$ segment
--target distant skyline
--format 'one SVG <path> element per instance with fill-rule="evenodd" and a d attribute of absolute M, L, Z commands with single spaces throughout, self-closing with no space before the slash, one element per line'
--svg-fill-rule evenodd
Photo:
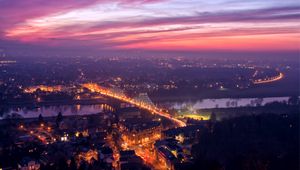
<path fill-rule="evenodd" d="M 300 4 L 298 0 L 286 0 L 282 1 L 274 0 L 253 0 L 249 1 L 239 0 L 215 0 L 211 1 L 195 0 L 64 0 L 0 0 L 0 47 L 7 47 L 11 50 L 19 50 L 26 47 L 32 47 L 32 51 L 46 48 L 57 49 L 74 49 L 79 48 L 95 50 L 133 50 L 200 51 L 226 50 L 235 51 L 299 51 L 300 44 L 299 40 L 300 34 Z"/>

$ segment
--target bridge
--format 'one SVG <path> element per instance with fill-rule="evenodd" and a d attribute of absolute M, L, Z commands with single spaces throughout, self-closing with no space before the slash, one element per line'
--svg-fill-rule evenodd
<path fill-rule="evenodd" d="M 144 109 L 152 113 L 166 118 L 170 120 L 175 123 L 178 127 L 182 127 L 186 126 L 186 123 L 183 121 L 179 119 L 173 117 L 173 116 L 159 108 L 154 105 L 148 96 L 149 95 L 141 94 L 135 98 L 130 98 L 125 95 L 122 91 L 114 88 L 111 89 L 99 86 L 98 84 L 92 83 L 85 83 L 87 84 L 82 84 L 82 86 L 88 89 L 92 92 L 96 92 L 109 97 L 125 102 L 129 103 L 138 107 L 142 109 Z"/>

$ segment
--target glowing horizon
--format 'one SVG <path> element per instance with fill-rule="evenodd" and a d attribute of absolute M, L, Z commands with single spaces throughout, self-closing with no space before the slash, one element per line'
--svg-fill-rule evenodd
<path fill-rule="evenodd" d="M 70 0 L 63 2 L 54 0 L 50 2 L 39 0 L 29 0 L 25 1 L 15 0 L 0 0 L 0 12 L 2 24 L 0 28 L 0 41 L 15 41 L 25 44 L 36 44 L 46 46 L 69 46 L 73 47 L 86 46 L 96 49 L 139 49 L 162 50 L 212 50 L 216 49 L 231 50 L 299 50 L 300 6 L 296 0 L 288 0 L 283 3 L 275 0 L 262 1 L 256 0 L 249 2 L 225 0 L 218 0 L 211 2 L 196 0 L 188 0 L 183 2 L 178 0 L 115 0 L 111 1 L 103 0 L 92 0 L 88 1 Z"/>

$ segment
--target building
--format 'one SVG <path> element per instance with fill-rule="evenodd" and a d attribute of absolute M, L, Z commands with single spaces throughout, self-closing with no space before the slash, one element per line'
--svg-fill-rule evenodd
<path fill-rule="evenodd" d="M 180 164 L 185 164 L 187 165 L 192 162 L 191 159 L 192 159 L 190 153 L 188 153 L 184 150 L 186 150 L 185 145 L 183 145 L 177 140 L 173 138 L 169 138 L 164 140 L 156 141 L 154 145 L 154 153 L 156 158 L 162 165 L 166 167 L 166 169 L 173 170 L 180 166 Z M 189 150 L 190 152 L 190 147 Z"/>
<path fill-rule="evenodd" d="M 162 127 L 161 123 L 159 121 L 155 121 L 142 119 L 127 119 L 126 121 L 122 122 L 120 122 L 119 126 L 120 130 L 122 133 L 122 139 L 124 140 L 125 144 L 130 146 L 133 145 L 146 144 L 150 142 L 150 141 L 154 141 L 160 139 L 161 135 Z"/>
<path fill-rule="evenodd" d="M 150 168 L 145 165 L 143 161 L 140 157 L 136 155 L 134 150 L 123 150 L 125 151 L 120 151 L 120 154 L 119 165 L 118 165 L 120 170 L 130 170 L 135 169 L 146 170 L 150 170 Z"/>
<path fill-rule="evenodd" d="M 109 166 L 112 167 L 112 164 L 114 160 L 113 155 L 113 150 L 109 147 L 102 147 L 98 149 L 99 156 L 99 160 L 100 160 Z"/>
<path fill-rule="evenodd" d="M 94 150 L 86 148 L 82 148 L 81 152 L 77 155 L 77 158 L 78 162 L 84 161 L 90 164 L 90 162 L 91 164 L 93 160 L 96 160 L 97 162 L 98 158 L 98 154 L 97 150 Z"/>
<path fill-rule="evenodd" d="M 122 108 L 118 110 L 118 113 L 119 121 L 125 121 L 127 119 L 137 118 L 141 118 L 141 112 L 139 108 L 135 107 L 124 107 L 126 108 Z"/>
<path fill-rule="evenodd" d="M 183 127 L 172 129 L 170 129 L 162 132 L 163 139 L 164 138 L 173 138 L 178 140 L 182 143 L 193 143 L 197 141 L 202 129 L 205 128 L 203 125 L 192 125 L 190 126 Z"/>
<path fill-rule="evenodd" d="M 155 147 L 156 155 L 157 160 L 165 166 L 163 167 L 165 167 L 169 170 L 174 170 L 174 166 L 177 162 L 177 159 L 173 153 L 164 146 L 157 146 L 159 147 Z"/>
<path fill-rule="evenodd" d="M 25 159 L 24 157 L 18 165 L 18 169 L 23 170 L 39 170 L 40 168 L 40 163 L 37 161 L 28 157 L 25 157 Z"/>

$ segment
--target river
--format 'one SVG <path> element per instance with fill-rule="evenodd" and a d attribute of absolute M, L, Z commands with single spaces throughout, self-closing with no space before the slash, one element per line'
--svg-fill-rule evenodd
<path fill-rule="evenodd" d="M 177 110 L 183 109 L 196 110 L 201 109 L 224 108 L 229 108 L 244 107 L 249 106 L 253 107 L 265 105 L 265 104 L 277 101 L 279 102 L 288 101 L 289 97 L 268 97 L 264 98 L 232 98 L 210 99 L 205 99 L 196 101 L 176 102 L 166 102 L 161 104 L 167 108 Z M 65 116 L 72 115 L 86 115 L 100 113 L 106 110 L 112 110 L 113 108 L 106 104 L 98 104 L 96 105 L 63 105 L 49 106 L 45 106 L 34 108 L 29 108 L 25 107 L 21 108 L 12 108 L 4 112 L 0 119 L 2 119 L 8 115 L 17 114 L 25 118 L 31 118 L 38 117 L 40 113 L 45 117 L 49 117 L 56 116 L 61 111 Z"/>
<path fill-rule="evenodd" d="M 178 102 L 169 102 L 163 103 L 164 106 L 176 110 L 188 108 L 196 110 L 201 109 L 223 108 L 228 108 L 245 107 L 249 106 L 251 107 L 262 106 L 268 103 L 275 102 L 275 101 L 280 102 L 288 101 L 289 97 L 267 97 L 265 98 L 231 98 L 211 99 L 205 99 L 196 101 Z"/>
<path fill-rule="evenodd" d="M 93 105 L 65 105 L 45 106 L 33 108 L 24 107 L 20 108 L 11 108 L 5 111 L 1 117 L 2 119 L 8 115 L 16 114 L 21 116 L 24 118 L 31 118 L 38 117 L 40 113 L 44 117 L 51 117 L 56 116 L 60 111 L 63 115 L 67 116 L 74 115 L 87 115 L 100 113 L 107 110 L 111 110 L 114 109 L 110 106 L 106 104 L 95 104 Z"/>

